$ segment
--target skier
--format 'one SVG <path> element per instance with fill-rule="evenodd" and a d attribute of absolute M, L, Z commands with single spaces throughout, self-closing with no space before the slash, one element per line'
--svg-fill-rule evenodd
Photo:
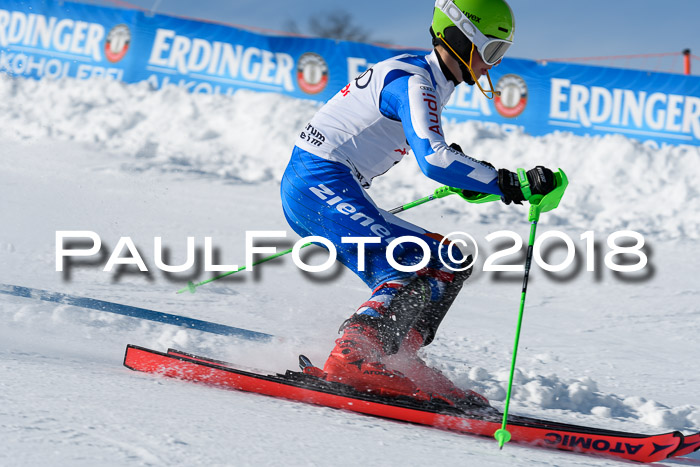
<path fill-rule="evenodd" d="M 500 195 L 503 202 L 520 204 L 531 194 L 546 194 L 555 187 L 552 170 L 539 166 L 527 172 L 529 194 L 515 173 L 465 155 L 459 146 L 446 144 L 439 115 L 460 82 L 478 86 L 488 99 L 495 95 L 488 71 L 499 62 L 513 41 L 514 25 L 513 12 L 504 0 L 436 0 L 431 28 L 434 49 L 426 56 L 401 55 L 376 64 L 347 85 L 318 111 L 299 135 L 281 183 L 283 210 L 290 225 L 301 237 L 321 236 L 335 244 L 339 260 L 369 286 L 373 293 L 339 329 L 343 332 L 323 367 L 323 378 L 381 395 L 436 399 L 451 403 L 488 403 L 475 393 L 463 391 L 418 356 L 418 350 L 432 341 L 437 329 L 471 271 L 471 258 L 458 258 L 457 263 L 438 256 L 441 237 L 378 208 L 365 191 L 374 177 L 384 174 L 411 149 L 424 175 L 440 183 L 472 192 Z M 401 272 L 390 265 L 385 255 L 389 241 L 402 236 L 418 236 L 430 246 L 431 258 L 427 266 L 415 273 Z M 424 256 L 420 246 L 404 241 L 393 253 L 399 264 L 417 265 Z M 376 242 L 363 244 L 343 242 L 343 237 L 364 237 Z M 483 89 L 478 79 L 486 75 L 489 88 Z"/>

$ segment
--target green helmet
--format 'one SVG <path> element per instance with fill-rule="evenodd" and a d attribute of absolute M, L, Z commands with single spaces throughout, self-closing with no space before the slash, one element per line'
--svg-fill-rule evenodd
<path fill-rule="evenodd" d="M 494 65 L 501 59 L 513 41 L 514 29 L 514 18 L 512 10 L 504 0 L 436 0 L 435 5 L 431 31 L 436 43 L 445 44 L 452 54 L 456 54 L 468 64 L 473 43 L 485 63 L 489 65 Z"/>

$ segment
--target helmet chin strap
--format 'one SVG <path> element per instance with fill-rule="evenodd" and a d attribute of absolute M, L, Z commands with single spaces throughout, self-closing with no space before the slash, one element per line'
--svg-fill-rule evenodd
<path fill-rule="evenodd" d="M 452 53 L 460 62 L 460 69 L 463 79 L 467 82 L 465 75 L 465 68 L 471 77 L 474 84 L 476 84 L 484 96 L 488 99 L 494 99 L 495 96 L 500 96 L 501 92 L 495 90 L 490 77 L 488 70 L 486 70 L 486 74 L 490 90 L 484 90 L 475 75 L 471 66 L 472 57 L 475 47 L 473 43 L 472 44 L 469 59 L 469 63 L 466 63 L 449 44 L 445 39 L 444 35 L 438 32 L 437 35 L 441 40 L 443 44 L 447 46 Z"/>

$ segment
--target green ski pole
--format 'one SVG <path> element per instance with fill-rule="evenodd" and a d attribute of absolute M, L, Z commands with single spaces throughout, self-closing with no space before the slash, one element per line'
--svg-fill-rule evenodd
<path fill-rule="evenodd" d="M 512 390 L 512 386 L 518 349 L 526 295 L 536 233 L 536 227 L 539 220 L 540 213 L 549 211 L 557 207 L 568 184 L 568 179 L 560 168 L 559 171 L 554 173 L 556 188 L 546 195 L 533 195 L 529 197 L 530 207 L 528 218 L 531 224 L 525 268 L 517 323 L 506 398 L 501 428 L 494 433 L 494 438 L 498 441 L 500 450 L 511 439 L 511 435 L 507 428 L 507 420 Z M 518 169 L 519 180 L 525 191 L 529 190 L 529 183 L 524 169 Z"/>
<path fill-rule="evenodd" d="M 500 200 L 500 196 L 492 194 L 482 193 L 474 193 L 470 195 L 464 194 L 464 190 L 447 186 L 443 186 L 436 189 L 433 194 L 427 196 L 417 200 L 395 208 L 388 211 L 392 214 L 402 212 L 430 201 L 448 196 L 456 193 L 466 201 L 472 203 L 482 203 Z"/>
<path fill-rule="evenodd" d="M 493 201 L 500 200 L 500 196 L 491 194 L 481 193 L 464 194 L 463 190 L 456 188 L 444 186 L 438 188 L 430 195 L 397 207 L 387 212 L 394 214 L 405 211 L 433 200 L 442 198 L 456 193 L 466 201 L 472 203 L 483 203 Z M 180 289 L 176 293 L 180 294 L 186 292 L 195 293 L 197 288 L 206 284 L 245 270 L 245 265 L 234 271 L 228 272 L 207 280 L 196 283 L 190 281 L 185 288 Z M 254 266 L 293 252 L 293 248 L 275 254 L 260 260 L 251 265 Z M 306 243 L 301 248 L 309 247 L 313 243 Z"/>
<path fill-rule="evenodd" d="M 191 293 L 195 293 L 197 287 L 201 286 L 214 281 L 231 275 L 246 269 L 246 266 L 242 266 L 236 270 L 228 272 L 207 280 L 196 283 L 196 284 L 191 281 L 189 281 L 186 287 L 175 292 L 179 294 L 189 291 Z M 291 253 L 293 249 L 289 249 L 270 256 L 262 259 L 252 264 L 252 267 L 284 255 Z M 300 248 L 304 248 L 309 246 L 313 243 L 306 243 Z"/>

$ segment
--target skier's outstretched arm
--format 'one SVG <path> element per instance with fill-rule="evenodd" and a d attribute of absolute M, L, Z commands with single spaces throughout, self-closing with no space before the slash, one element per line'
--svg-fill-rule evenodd
<path fill-rule="evenodd" d="M 387 117 L 401 121 L 408 141 L 421 169 L 426 176 L 441 183 L 458 188 L 500 195 L 503 194 L 497 185 L 498 173 L 493 167 L 450 147 L 445 141 L 440 114 L 442 110 L 437 93 L 429 82 L 419 75 L 412 75 L 399 78 L 386 85 L 381 94 L 381 111 Z"/>
<path fill-rule="evenodd" d="M 396 79 L 386 85 L 381 94 L 380 109 L 386 117 L 401 121 L 408 141 L 421 169 L 426 176 L 441 183 L 454 187 L 472 191 L 499 195 L 507 205 L 511 202 L 519 203 L 524 200 L 516 174 L 506 169 L 497 170 L 490 164 L 471 157 L 446 143 L 442 126 L 441 111 L 437 93 L 429 82 L 419 75 L 410 75 Z M 553 176 L 551 170 L 540 166 L 527 172 L 536 193 L 545 194 L 553 189 Z"/>

